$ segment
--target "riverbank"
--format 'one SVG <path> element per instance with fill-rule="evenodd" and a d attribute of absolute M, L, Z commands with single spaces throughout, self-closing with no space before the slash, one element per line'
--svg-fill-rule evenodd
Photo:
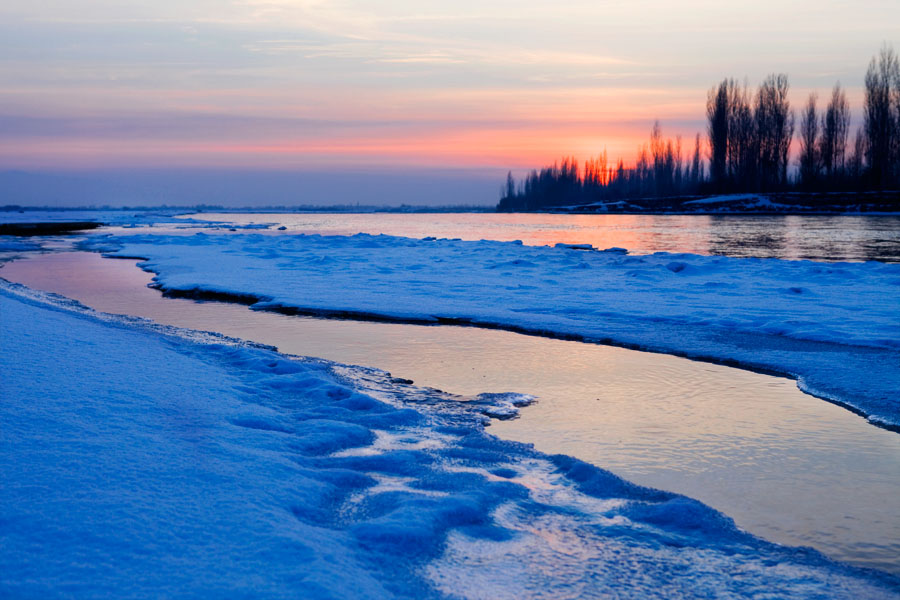
<path fill-rule="evenodd" d="M 607 200 L 589 203 L 564 206 L 540 206 L 534 210 L 543 211 L 582 214 L 602 213 L 609 214 L 739 215 L 900 215 L 900 191 L 878 192 L 836 192 L 820 193 L 784 192 L 761 194 L 736 194 Z"/>

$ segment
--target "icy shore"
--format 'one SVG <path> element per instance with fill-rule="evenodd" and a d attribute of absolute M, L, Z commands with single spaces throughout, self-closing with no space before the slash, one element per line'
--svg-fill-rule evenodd
<path fill-rule="evenodd" d="M 582 598 L 615 596 L 625 598 L 717 597 L 900 598 L 900 579 L 836 564 L 813 551 L 780 547 L 739 532 L 728 518 L 688 498 L 632 485 L 602 470 L 563 456 L 544 456 L 525 446 L 498 440 L 484 433 L 481 412 L 442 398 L 423 401 L 421 390 L 383 380 L 379 400 L 352 387 L 331 363 L 289 357 L 212 334 L 175 330 L 134 319 L 98 314 L 66 300 L 0 282 L 0 357 L 3 435 L 0 444 L 0 591 L 11 596 L 71 595 L 80 597 L 229 596 L 331 598 L 525 597 Z"/>
<path fill-rule="evenodd" d="M 804 390 L 848 407 L 881 426 L 900 429 L 900 398 L 896 395 L 900 372 L 900 265 L 877 263 L 823 263 L 769 259 L 744 259 L 663 253 L 634 257 L 618 251 L 595 252 L 573 247 L 529 247 L 514 243 L 400 238 L 388 236 L 320 236 L 198 235 L 186 237 L 142 235 L 94 237 L 84 247 L 116 256 L 144 258 L 144 268 L 155 272 L 159 287 L 170 294 L 242 301 L 262 310 L 431 323 L 460 323 L 609 343 L 706 359 L 795 376 Z"/>

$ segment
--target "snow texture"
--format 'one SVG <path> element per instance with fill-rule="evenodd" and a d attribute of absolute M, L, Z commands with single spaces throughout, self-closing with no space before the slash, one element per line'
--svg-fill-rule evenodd
<path fill-rule="evenodd" d="M 117 256 L 145 258 L 144 268 L 156 273 L 157 286 L 171 294 L 237 300 L 256 308 L 328 316 L 381 319 L 414 322 L 469 324 L 628 346 L 712 360 L 796 377 L 803 390 L 848 407 L 881 426 L 900 429 L 900 265 L 879 263 L 828 263 L 662 253 L 632 257 L 620 249 L 587 252 L 583 247 L 527 247 L 520 243 L 400 238 L 382 235 L 320 236 L 198 235 L 184 237 L 147 235 L 92 237 L 83 246 Z"/>
<path fill-rule="evenodd" d="M 684 205 L 718 204 L 727 203 L 740 203 L 761 206 L 771 206 L 786 207 L 783 205 L 772 203 L 767 197 L 750 194 L 744 195 L 724 195 L 707 197 L 695 200 L 685 201 Z"/>
<path fill-rule="evenodd" d="M 99 314 L 70 301 L 0 281 L 0 365 L 2 385 L 0 459 L 0 594 L 6 597 L 67 597 L 538 598 L 774 598 L 900 598 L 900 579 L 832 562 L 812 550 L 780 547 L 737 530 L 730 519 L 689 498 L 633 485 L 607 472 L 568 457 L 542 455 L 527 446 L 499 440 L 484 433 L 480 411 L 392 380 L 387 374 L 294 357 L 213 334 L 162 327 L 137 319 Z"/>

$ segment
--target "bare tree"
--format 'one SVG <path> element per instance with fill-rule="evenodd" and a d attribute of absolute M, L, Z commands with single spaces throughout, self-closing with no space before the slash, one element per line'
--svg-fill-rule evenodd
<path fill-rule="evenodd" d="M 650 143 L 650 150 L 652 161 L 652 172 L 653 184 L 655 191 L 655 195 L 659 197 L 666 195 L 668 186 L 667 176 L 666 153 L 666 145 L 662 137 L 661 127 L 658 119 L 654 124 L 651 130 Z"/>
<path fill-rule="evenodd" d="M 516 194 L 515 189 L 515 181 L 510 170 L 507 175 L 507 178 L 505 186 L 502 197 L 509 198 L 514 198 Z"/>
<path fill-rule="evenodd" d="M 701 134 L 696 134 L 693 154 L 683 155 L 681 138 L 665 139 L 658 121 L 653 124 L 649 142 L 641 147 L 634 168 L 625 168 L 622 158 L 613 163 L 605 153 L 585 162 L 582 173 L 573 157 L 530 173 L 517 185 L 510 172 L 501 192 L 500 210 L 527 210 L 614 198 L 668 197 L 688 193 L 767 192 L 801 187 L 808 190 L 884 188 L 900 184 L 900 58 L 886 44 L 869 64 L 865 79 L 864 122 L 854 136 L 852 147 L 848 149 L 850 110 L 846 93 L 837 82 L 820 114 L 815 93 L 810 95 L 800 114 L 798 135 L 800 176 L 796 185 L 788 179 L 789 158 L 796 120 L 788 99 L 789 84 L 786 74 L 769 74 L 752 96 L 748 86 L 728 77 L 709 90 L 706 103 L 709 168 L 705 177 Z"/>
<path fill-rule="evenodd" d="M 852 152 L 848 157 L 846 166 L 847 174 L 858 187 L 862 178 L 865 164 L 866 148 L 866 135 L 863 127 L 859 127 L 856 132 L 852 148 Z"/>
<path fill-rule="evenodd" d="M 892 157 L 891 161 L 893 178 L 892 181 L 895 186 L 900 186 L 900 68 L 896 67 L 898 60 L 894 59 L 895 68 L 893 69 L 892 100 L 894 107 L 895 118 L 894 141 Z"/>
<path fill-rule="evenodd" d="M 758 127 L 754 119 L 751 107 L 751 96 L 746 81 L 743 86 L 732 83 L 729 96 L 728 158 L 728 166 L 730 177 L 739 190 L 746 190 L 753 187 L 754 183 L 758 160 Z"/>
<path fill-rule="evenodd" d="M 695 139 L 695 146 L 690 168 L 690 182 L 692 193 L 697 193 L 700 185 L 703 179 L 703 168 L 701 160 L 701 147 L 700 134 L 697 132 Z"/>
<path fill-rule="evenodd" d="M 780 188 L 787 184 L 787 168 L 789 151 L 794 129 L 794 117 L 788 98 L 789 86 L 787 76 L 783 74 L 767 76 L 757 92 L 755 111 L 759 148 L 759 185 L 763 191 Z"/>
<path fill-rule="evenodd" d="M 653 168 L 646 143 L 640 149 L 632 176 L 633 181 L 630 193 L 631 197 L 638 198 L 651 196 L 653 192 L 652 188 L 653 172 Z"/>
<path fill-rule="evenodd" d="M 821 118 L 821 135 L 819 147 L 819 152 L 822 167 L 828 180 L 833 183 L 844 174 L 846 159 L 846 149 L 850 123 L 850 116 L 849 105 L 844 91 L 838 82 L 833 89 L 831 98 Z"/>
<path fill-rule="evenodd" d="M 801 116 L 799 135 L 800 148 L 799 165 L 800 185 L 808 190 L 814 188 L 817 183 L 820 168 L 818 118 L 816 107 L 817 97 L 816 93 L 810 93 L 806 107 Z"/>
<path fill-rule="evenodd" d="M 880 190 L 894 183 L 898 151 L 898 121 L 899 117 L 894 108 L 896 91 L 900 85 L 900 68 L 897 57 L 892 48 L 884 46 L 876 57 L 871 60 L 865 78 L 864 114 L 867 152 L 866 161 L 871 184 Z"/>
<path fill-rule="evenodd" d="M 683 194 L 684 182 L 684 162 L 682 152 L 682 139 L 680 135 L 677 135 L 675 140 L 674 151 L 673 171 L 674 177 L 674 184 L 673 193 L 677 195 Z"/>
<path fill-rule="evenodd" d="M 729 88 L 734 86 L 734 81 L 725 79 L 718 86 L 714 86 L 708 93 L 707 102 L 708 134 L 710 149 L 710 178 L 717 191 L 723 191 L 726 185 L 727 175 L 729 108 Z"/>

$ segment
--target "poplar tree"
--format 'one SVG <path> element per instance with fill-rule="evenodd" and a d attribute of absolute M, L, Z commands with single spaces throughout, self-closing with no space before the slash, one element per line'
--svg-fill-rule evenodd
<path fill-rule="evenodd" d="M 820 168 L 819 122 L 816 107 L 817 97 L 815 93 L 811 93 L 808 98 L 807 104 L 801 116 L 801 122 L 798 134 L 800 146 L 799 166 L 800 184 L 803 188 L 810 190 L 814 188 L 817 182 Z"/>

